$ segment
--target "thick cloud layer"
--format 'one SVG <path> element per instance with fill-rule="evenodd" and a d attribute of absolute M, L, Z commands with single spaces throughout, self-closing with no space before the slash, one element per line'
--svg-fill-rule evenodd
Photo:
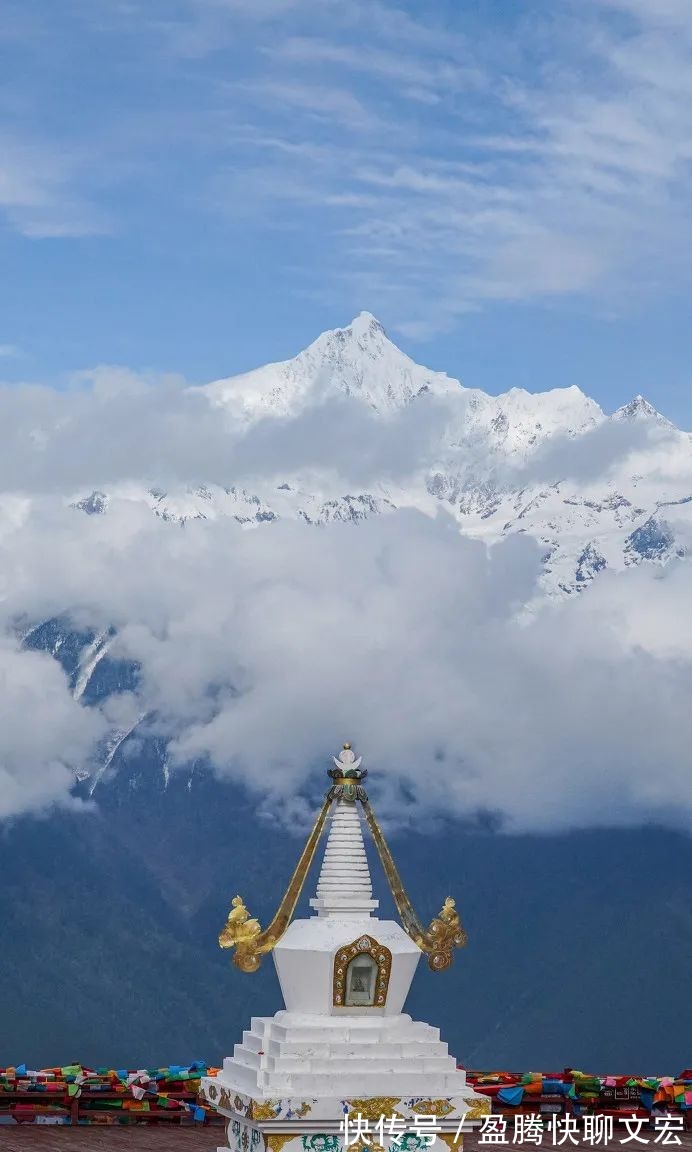
<path fill-rule="evenodd" d="M 629 421 L 608 420 L 576 436 L 561 433 L 548 439 L 527 459 L 516 464 L 510 459 L 507 463 L 506 473 L 514 483 L 551 483 L 558 479 L 569 479 L 583 485 L 618 473 L 628 475 L 635 473 L 637 456 L 644 461 L 643 471 L 649 474 L 656 468 L 664 476 L 669 476 L 681 439 L 684 444 L 684 459 L 686 474 L 690 472 L 690 443 L 685 435 L 666 422 L 657 423 L 653 420 Z"/>
<path fill-rule="evenodd" d="M 347 737 L 363 752 L 391 808 L 405 820 L 407 795 L 426 813 L 495 818 L 515 829 L 538 829 L 657 820 L 688 826 L 692 817 L 692 785 L 683 769 L 692 733 L 692 617 L 689 612 L 692 566 L 684 562 L 600 573 L 586 593 L 550 603 L 539 594 L 542 546 L 521 531 L 491 545 L 462 537 L 456 520 L 402 509 L 363 523 L 310 528 L 298 518 L 244 530 L 229 516 L 174 525 L 156 518 L 145 501 L 146 485 L 234 484 L 255 476 L 273 493 L 280 478 L 311 477 L 311 491 L 344 493 L 386 480 L 431 512 L 421 473 L 441 449 L 447 402 L 429 395 L 385 419 L 347 397 L 308 404 L 292 419 L 265 418 L 249 425 L 180 380 L 150 380 L 119 369 L 94 370 L 64 391 L 34 387 L 0 390 L 0 660 L 5 718 L 0 725 L 0 818 L 70 803 L 75 769 L 92 767 L 106 732 L 138 721 L 169 739 L 172 767 L 200 758 L 265 797 L 292 790 L 292 811 L 300 811 L 314 769 Z M 521 485 L 572 476 L 580 485 L 602 484 L 615 472 L 646 479 L 655 500 L 690 474 L 690 438 L 657 419 L 607 421 L 581 436 L 558 435 L 519 460 Z M 68 612 L 78 628 L 116 630 L 110 653 L 141 665 L 138 693 L 111 698 L 97 710 L 76 701 L 56 661 L 20 648 L 16 636 L 30 625 Z M 111 492 L 107 514 L 88 516 L 68 505 L 71 496 L 101 486 Z M 495 455 L 495 467 L 518 486 L 513 456 Z M 473 464 L 463 443 L 456 451 L 456 466 L 469 469 Z M 664 512 L 669 518 L 687 507 L 682 498 Z M 493 454 L 479 441 L 478 461 Z"/>
<path fill-rule="evenodd" d="M 189 523 L 183 528 L 157 521 L 145 507 L 114 500 L 107 515 L 87 517 L 50 499 L 7 503 L 0 536 L 3 623 L 9 631 L 19 618 L 41 620 L 70 607 L 79 623 L 119 630 L 112 654 L 141 661 L 140 698 L 120 701 L 122 715 L 149 710 L 173 737 L 172 762 L 206 755 L 218 773 L 241 780 L 260 795 L 304 789 L 311 773 L 347 737 L 365 754 L 374 785 L 404 815 L 403 794 L 413 795 L 423 814 L 495 815 L 516 830 L 657 821 L 688 826 L 692 817 L 692 782 L 686 767 L 692 732 L 692 636 L 689 620 L 692 569 L 683 562 L 666 569 L 603 573 L 585 595 L 545 606 L 528 618 L 520 609 L 534 598 L 540 566 L 538 546 L 522 535 L 492 546 L 463 538 L 451 519 L 402 511 L 355 526 L 335 524 L 318 530 L 283 521 L 249 532 L 227 521 Z M 0 727 L 3 814 L 32 810 L 69 799 L 70 767 L 87 762 L 107 720 L 72 701 L 61 671 L 47 658 L 5 646 L 2 651 L 6 719 Z"/>
<path fill-rule="evenodd" d="M 36 386 L 0 387 L 0 491 L 68 493 L 135 480 L 142 485 L 233 485 L 249 477 L 283 475 L 314 469 L 337 471 L 343 483 L 361 486 L 383 478 L 398 480 L 411 475 L 430 455 L 433 443 L 439 441 L 447 413 L 431 396 L 414 408 L 405 408 L 385 422 L 361 403 L 343 396 L 326 400 L 302 411 L 296 419 L 266 418 L 249 427 L 225 409 L 211 406 L 204 392 L 175 377 L 148 377 L 112 367 L 94 370 L 64 391 Z"/>
<path fill-rule="evenodd" d="M 43 812 L 55 805 L 73 806 L 77 803 L 70 794 L 74 781 L 74 766 L 87 764 L 95 742 L 105 729 L 105 719 L 97 713 L 81 707 L 71 697 L 66 679 L 59 665 L 49 655 L 20 650 L 16 642 L 3 638 L 0 642 L 0 819 L 15 816 L 28 811 Z"/>
<path fill-rule="evenodd" d="M 664 487 L 692 474 L 690 438 L 663 419 L 608 419 L 575 437 L 569 429 L 544 439 L 525 456 L 502 452 L 494 458 L 488 454 L 489 445 L 460 442 L 458 397 L 427 395 L 383 417 L 355 398 L 319 390 L 288 419 L 272 414 L 249 423 L 229 407 L 212 405 L 203 389 L 189 386 L 182 378 L 141 374 L 105 366 L 77 376 L 64 391 L 35 385 L 0 387 L 0 491 L 73 495 L 135 482 L 141 490 L 149 486 L 177 489 L 213 484 L 223 487 L 265 485 L 296 477 L 319 476 L 316 487 L 338 493 L 367 489 L 382 483 L 401 487 L 437 461 L 461 473 L 491 471 L 502 486 L 519 487 L 568 479 L 582 485 L 621 475 L 646 474 Z"/>

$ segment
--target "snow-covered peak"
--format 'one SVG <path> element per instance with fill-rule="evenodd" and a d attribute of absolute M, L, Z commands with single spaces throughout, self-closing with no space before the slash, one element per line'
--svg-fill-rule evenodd
<path fill-rule="evenodd" d="M 496 411 L 494 425 L 498 439 L 502 439 L 507 449 L 515 450 L 527 447 L 556 434 L 576 436 L 595 426 L 603 420 L 603 413 L 599 405 L 575 386 L 558 388 L 539 393 L 530 393 L 523 389 L 515 388 L 496 398 Z"/>
<path fill-rule="evenodd" d="M 383 337 L 387 340 L 385 329 L 379 320 L 371 313 L 367 311 L 361 311 L 345 329 L 338 329 L 334 331 L 350 332 L 360 341 L 364 340 L 377 339 Z"/>
<path fill-rule="evenodd" d="M 557 434 L 576 436 L 603 420 L 602 409 L 576 386 L 535 394 L 516 387 L 496 398 L 476 389 L 466 389 L 456 380 L 417 364 L 390 340 L 378 318 L 364 310 L 347 326 L 326 331 L 293 359 L 267 365 L 249 373 L 216 381 L 205 389 L 213 402 L 227 407 L 236 418 L 251 421 L 264 417 L 291 418 L 334 397 L 347 396 L 363 403 L 372 411 L 383 416 L 394 414 L 419 398 L 433 394 L 447 405 L 449 414 L 441 451 L 484 447 L 484 451 L 529 454 L 546 439 Z"/>
<path fill-rule="evenodd" d="M 347 327 L 326 331 L 293 359 L 268 365 L 246 374 L 216 381 L 207 387 L 207 392 L 214 402 L 228 406 L 234 413 L 247 419 L 254 419 L 264 416 L 290 417 L 296 415 L 302 408 L 319 404 L 330 398 L 345 395 L 361 400 L 378 413 L 385 414 L 399 410 L 416 397 L 428 393 L 447 395 L 462 391 L 458 381 L 418 365 L 390 341 L 381 323 L 368 312 L 361 312 Z"/>
<path fill-rule="evenodd" d="M 603 413 L 597 402 L 590 398 L 576 384 L 563 388 L 556 388 L 541 392 L 533 393 L 521 388 L 514 387 L 497 398 L 499 404 L 508 411 L 512 411 L 518 418 L 531 419 L 539 416 L 546 427 L 570 428 L 575 431 L 586 428 L 603 418 Z"/>
<path fill-rule="evenodd" d="M 478 390 L 461 389 L 462 398 L 450 406 L 451 416 L 446 438 L 450 448 L 473 452 L 475 468 L 492 465 L 493 455 L 509 455 L 515 457 L 528 457 L 545 441 L 556 436 L 576 437 L 603 421 L 604 417 L 599 405 L 574 386 L 540 393 L 531 393 L 517 387 L 499 396 L 491 396 Z"/>
<path fill-rule="evenodd" d="M 613 413 L 612 420 L 655 420 L 660 423 L 670 425 L 669 421 L 657 411 L 658 410 L 639 393 L 628 403 L 620 407 Z"/>

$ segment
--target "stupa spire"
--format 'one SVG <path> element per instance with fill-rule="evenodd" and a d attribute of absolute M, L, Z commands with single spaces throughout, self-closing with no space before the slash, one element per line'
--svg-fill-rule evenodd
<path fill-rule="evenodd" d="M 347 742 L 328 773 L 332 782 L 277 912 L 264 930 L 250 914 L 240 896 L 234 897 L 227 921 L 219 936 L 220 947 L 235 949 L 234 963 L 245 972 L 256 972 L 263 955 L 274 950 L 289 926 L 324 829 L 330 816 L 332 820 L 315 898 L 310 902 L 320 918 L 369 917 L 379 902 L 372 898 L 372 885 L 363 839 L 360 815 L 361 810 L 381 862 L 404 930 L 421 951 L 427 955 L 429 966 L 435 971 L 442 971 L 452 963 L 453 949 L 465 945 L 466 937 L 452 898 L 448 896 L 440 911 L 425 929 L 406 893 L 388 845 L 370 804 L 363 782 L 367 773 Z"/>
<path fill-rule="evenodd" d="M 310 903 L 320 916 L 359 916 L 368 915 L 380 905 L 372 896 L 372 884 L 363 837 L 360 814 L 355 803 L 344 799 L 335 801 L 330 828 L 315 896 Z"/>

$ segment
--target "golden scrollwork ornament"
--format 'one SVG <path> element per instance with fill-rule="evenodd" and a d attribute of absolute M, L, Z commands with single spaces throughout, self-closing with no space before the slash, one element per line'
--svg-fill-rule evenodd
<path fill-rule="evenodd" d="M 261 926 L 257 919 L 251 918 L 242 898 L 237 894 L 232 900 L 232 906 L 229 912 L 226 923 L 219 936 L 219 946 L 224 949 L 235 947 L 236 951 L 233 959 L 235 964 L 244 971 L 253 972 L 259 967 L 260 959 L 257 943 L 261 934 Z"/>
<path fill-rule="evenodd" d="M 439 914 L 431 920 L 422 940 L 419 944 L 428 955 L 429 966 L 436 971 L 443 971 L 452 964 L 454 947 L 465 947 L 468 939 L 455 906 L 455 899 L 447 897 Z"/>

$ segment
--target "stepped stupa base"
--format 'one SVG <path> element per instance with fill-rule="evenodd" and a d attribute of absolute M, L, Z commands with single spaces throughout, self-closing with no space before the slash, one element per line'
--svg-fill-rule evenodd
<path fill-rule="evenodd" d="M 218 1152 L 320 1152 L 346 1152 L 347 1147 L 415 1152 L 428 1146 L 433 1135 L 442 1143 L 459 1149 L 463 1140 L 460 1124 L 469 1129 L 490 1112 L 490 1100 L 475 1093 L 438 1036 L 440 1031 L 405 1014 L 392 1017 L 321 1017 L 283 1011 L 270 1018 L 255 1018 L 216 1078 L 203 1078 L 200 1091 L 204 1101 L 227 1119 L 228 1146 Z M 367 1140 L 352 1138 L 367 1127 Z"/>

